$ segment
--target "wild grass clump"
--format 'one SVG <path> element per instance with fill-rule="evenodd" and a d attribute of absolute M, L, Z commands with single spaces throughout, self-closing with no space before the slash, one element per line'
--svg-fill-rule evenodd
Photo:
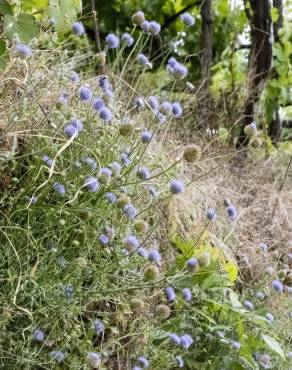
<path fill-rule="evenodd" d="M 27 46 L 17 46 L 13 67 L 3 83 L 6 102 L 4 139 L 15 138 L 17 145 L 13 154 L 2 161 L 2 174 L 10 180 L 2 184 L 0 236 L 2 250 L 1 261 L 1 365 L 6 369 L 90 369 L 175 369 L 252 369 L 267 368 L 288 369 L 288 359 L 273 332 L 273 319 L 260 300 L 235 291 L 238 272 L 236 262 L 228 258 L 222 249 L 212 245 L 207 231 L 216 221 L 218 210 L 210 207 L 205 215 L 205 230 L 196 240 L 186 241 L 180 238 L 177 230 L 170 232 L 167 216 L 174 199 L 179 202 L 184 191 L 195 184 L 184 175 L 185 167 L 200 161 L 203 149 L 195 143 L 184 146 L 174 161 L 166 152 L 155 150 L 167 143 L 167 134 L 175 123 L 184 124 L 181 97 L 185 96 L 187 67 L 174 58 L 167 59 L 166 68 L 168 90 L 161 92 L 140 90 L 140 83 L 154 65 L 148 56 L 152 38 L 159 34 L 160 26 L 154 21 L 147 22 L 140 11 L 133 16 L 134 23 L 143 28 L 121 38 L 111 33 L 105 39 L 105 50 L 108 62 L 103 66 L 107 73 L 93 74 L 94 61 L 90 51 L 74 54 L 66 43 L 53 50 L 32 50 Z M 285 295 L 289 288 L 279 280 L 267 283 L 265 296 Z M 239 211 L 229 202 L 226 206 L 226 223 L 237 221 Z M 84 26 L 79 21 L 72 26 L 73 37 L 84 37 Z M 186 15 L 181 19 L 189 26 L 193 25 L 192 17 Z M 84 60 L 90 60 L 88 68 L 84 69 Z M 123 53 L 128 47 L 132 48 L 124 58 Z"/>

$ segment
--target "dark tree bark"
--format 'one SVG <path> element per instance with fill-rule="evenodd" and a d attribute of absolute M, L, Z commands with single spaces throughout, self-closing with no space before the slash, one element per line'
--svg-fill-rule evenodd
<path fill-rule="evenodd" d="M 254 119 L 254 109 L 255 105 L 258 100 L 261 88 L 270 70 L 272 57 L 272 45 L 270 41 L 271 22 L 270 13 L 270 4 L 269 0 L 249 0 L 250 8 L 247 5 L 247 0 L 245 0 L 245 8 L 247 16 L 249 20 L 251 31 L 251 47 L 249 55 L 249 69 L 248 76 L 249 88 L 248 97 L 244 109 L 244 117 L 238 144 L 240 146 L 246 142 L 246 138 L 244 134 L 244 126 L 251 123 Z"/>
<path fill-rule="evenodd" d="M 279 113 L 279 109 L 277 109 L 274 113 L 273 119 L 272 120 L 269 125 L 268 131 L 269 135 L 272 139 L 273 142 L 276 143 L 280 141 L 282 137 L 282 124 Z M 278 17 L 277 21 L 273 23 L 273 31 L 274 39 L 275 43 L 280 41 L 279 36 L 279 31 L 283 26 L 283 4 L 282 0 L 273 0 L 273 5 L 278 11 Z M 275 73 L 275 77 L 277 77 L 277 73 Z"/>
<path fill-rule="evenodd" d="M 200 11 L 202 20 L 201 33 L 201 46 L 202 50 L 201 59 L 201 67 L 202 89 L 204 95 L 202 100 L 201 109 L 201 116 L 202 126 L 212 126 L 211 121 L 210 123 L 212 101 L 211 96 L 209 92 L 209 88 L 211 76 L 212 53 L 213 43 L 213 27 L 214 19 L 212 9 L 212 0 L 203 0 Z"/>

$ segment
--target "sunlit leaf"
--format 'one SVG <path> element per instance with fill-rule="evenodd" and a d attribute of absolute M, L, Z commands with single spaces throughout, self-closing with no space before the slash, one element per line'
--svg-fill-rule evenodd
<path fill-rule="evenodd" d="M 35 21 L 33 16 L 25 13 L 21 13 L 18 17 L 14 17 L 9 15 L 4 15 L 4 27 L 7 28 L 5 34 L 8 38 L 13 39 L 14 34 L 18 34 L 19 39 L 24 42 L 27 43 L 33 38 L 39 34 L 39 28 Z"/>
<path fill-rule="evenodd" d="M 285 355 L 283 350 L 278 341 L 272 337 L 267 335 L 262 335 L 262 337 L 265 342 L 269 347 L 272 351 L 279 355 L 281 358 L 285 360 Z"/>

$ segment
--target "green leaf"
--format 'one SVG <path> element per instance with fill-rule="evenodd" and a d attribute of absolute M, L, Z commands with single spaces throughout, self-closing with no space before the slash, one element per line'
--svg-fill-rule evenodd
<path fill-rule="evenodd" d="M 285 360 L 285 355 L 283 350 L 280 345 L 278 341 L 272 337 L 267 335 L 262 335 L 262 337 L 265 342 L 269 347 L 269 348 L 277 354 L 283 359 Z"/>
<path fill-rule="evenodd" d="M 237 278 L 238 274 L 238 270 L 236 265 L 232 262 L 230 261 L 225 264 L 224 269 L 227 273 L 230 281 L 233 282 L 235 282 Z"/>
<path fill-rule="evenodd" d="M 49 0 L 49 10 L 50 16 L 56 20 L 56 28 L 59 33 L 65 33 L 71 29 L 71 25 L 75 22 L 77 18 L 77 14 L 81 12 L 82 8 L 82 4 L 81 0 Z"/>
<path fill-rule="evenodd" d="M 9 15 L 5 15 L 4 20 L 4 26 L 8 29 L 4 32 L 7 38 L 12 39 L 14 34 L 18 34 L 19 39 L 25 43 L 29 43 L 31 39 L 37 36 L 39 32 L 39 29 L 32 15 L 21 13 L 17 18 Z"/>
<path fill-rule="evenodd" d="M 0 0 L 0 14 L 5 15 L 12 15 L 13 13 L 11 5 L 5 0 Z"/>
<path fill-rule="evenodd" d="M 25 11 L 29 11 L 33 9 L 38 10 L 45 9 L 48 5 L 48 0 L 22 0 L 22 4 L 23 8 Z"/>
<path fill-rule="evenodd" d="M 9 56 L 8 51 L 7 51 L 5 42 L 2 40 L 0 40 L 0 70 L 2 70 L 6 67 L 7 63 L 9 60 Z"/>
<path fill-rule="evenodd" d="M 274 23 L 278 21 L 279 15 L 278 9 L 276 7 L 272 7 L 271 10 L 271 18 L 273 23 L 274 21 Z"/>

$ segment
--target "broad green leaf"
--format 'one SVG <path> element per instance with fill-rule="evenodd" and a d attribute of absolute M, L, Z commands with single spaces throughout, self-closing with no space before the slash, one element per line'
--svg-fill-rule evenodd
<path fill-rule="evenodd" d="M 238 296 L 234 291 L 230 290 L 229 293 L 229 298 L 231 303 L 234 308 L 238 308 L 243 306 L 242 305 L 238 298 Z"/>
<path fill-rule="evenodd" d="M 22 0 L 22 5 L 24 10 L 28 11 L 33 9 L 38 10 L 45 9 L 48 5 L 48 0 Z"/>
<path fill-rule="evenodd" d="M 12 15 L 13 13 L 11 5 L 6 1 L 8 0 L 0 0 L 0 14 L 5 15 Z"/>
<path fill-rule="evenodd" d="M 21 13 L 18 17 L 14 17 L 7 14 L 4 18 L 4 25 L 7 29 L 5 33 L 6 37 L 12 39 L 14 34 L 18 34 L 19 39 L 24 42 L 27 43 L 33 38 L 37 36 L 39 32 L 39 29 L 32 15 Z"/>
<path fill-rule="evenodd" d="M 7 63 L 9 60 L 9 56 L 8 51 L 7 51 L 5 42 L 2 40 L 0 40 L 0 70 L 2 70 L 6 67 Z"/>
<path fill-rule="evenodd" d="M 276 7 L 272 7 L 271 10 L 271 16 L 272 22 L 275 22 L 273 23 L 277 22 L 277 21 L 279 17 L 279 13 L 277 8 Z"/>
<path fill-rule="evenodd" d="M 235 282 L 237 278 L 238 274 L 238 270 L 236 265 L 232 262 L 230 261 L 225 264 L 224 268 L 228 275 L 229 279 L 231 282 Z"/>
<path fill-rule="evenodd" d="M 56 28 L 59 33 L 64 33 L 70 30 L 72 24 L 76 21 L 78 13 L 80 13 L 82 8 L 82 2 L 79 0 L 49 0 L 49 10 L 50 16 L 56 20 Z"/>
<path fill-rule="evenodd" d="M 262 335 L 262 337 L 265 342 L 269 347 L 269 348 L 277 354 L 283 359 L 285 360 L 285 355 L 283 350 L 280 345 L 278 341 L 272 337 L 267 335 Z"/>

